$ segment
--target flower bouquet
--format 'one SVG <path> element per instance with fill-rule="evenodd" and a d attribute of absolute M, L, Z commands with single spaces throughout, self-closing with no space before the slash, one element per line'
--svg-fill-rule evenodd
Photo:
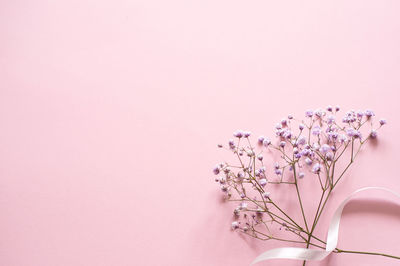
<path fill-rule="evenodd" d="M 233 134 L 234 138 L 225 145 L 219 144 L 217 147 L 231 151 L 236 161 L 219 163 L 213 170 L 216 176 L 215 180 L 219 185 L 227 201 L 237 203 L 233 211 L 235 219 L 231 225 L 232 229 L 249 236 L 260 240 L 283 241 L 292 243 L 303 244 L 305 248 L 283 248 L 267 252 L 253 262 L 274 258 L 289 258 L 302 260 L 304 266 L 308 260 L 319 260 L 332 253 L 352 253 L 384 256 L 396 259 L 400 257 L 381 253 L 344 250 L 336 247 L 338 226 L 345 203 L 338 210 L 331 225 L 327 241 L 315 234 L 315 230 L 329 200 L 332 194 L 347 171 L 355 161 L 360 151 L 367 142 L 376 140 L 380 128 L 387 123 L 385 119 L 375 120 L 373 110 L 346 112 L 338 121 L 339 107 L 329 106 L 325 109 L 318 109 L 314 111 L 306 111 L 304 117 L 297 119 L 290 115 L 280 121 L 275 127 L 276 141 L 261 135 L 254 144 L 251 139 L 251 132 L 238 130 Z M 319 194 L 318 204 L 312 217 L 307 217 L 304 210 L 302 197 L 300 188 L 305 178 L 313 178 L 317 180 L 314 194 Z M 282 197 L 277 197 L 270 191 L 275 189 L 274 186 L 293 186 L 299 211 L 297 217 L 286 211 L 282 204 Z M 276 230 L 284 231 L 286 237 L 276 236 Z"/>

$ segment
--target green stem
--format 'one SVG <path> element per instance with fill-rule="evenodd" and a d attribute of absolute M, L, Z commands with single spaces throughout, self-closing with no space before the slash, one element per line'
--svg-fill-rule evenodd
<path fill-rule="evenodd" d="M 348 253 L 359 254 L 374 255 L 387 257 L 391 258 L 398 259 L 400 260 L 400 257 L 398 256 L 391 255 L 382 253 L 374 252 L 367 252 L 357 251 L 345 250 L 337 249 L 333 252 L 338 253 Z"/>

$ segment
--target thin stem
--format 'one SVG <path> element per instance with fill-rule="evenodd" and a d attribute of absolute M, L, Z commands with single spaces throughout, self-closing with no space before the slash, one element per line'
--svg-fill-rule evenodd
<path fill-rule="evenodd" d="M 295 185 L 298 198 L 300 205 L 303 218 L 306 228 L 307 232 L 309 231 L 305 215 L 303 207 L 301 198 L 300 193 L 298 187 L 297 181 L 296 168 L 294 163 L 293 165 L 293 170 L 295 181 Z"/>
<path fill-rule="evenodd" d="M 276 208 L 283 214 L 292 222 L 299 228 L 303 230 L 303 231 L 305 230 L 301 228 L 303 227 L 300 226 L 289 216 L 280 208 L 271 200 L 271 204 Z"/>
<path fill-rule="evenodd" d="M 398 259 L 400 260 L 400 257 L 398 256 L 391 255 L 382 253 L 374 252 L 367 252 L 357 251 L 345 250 L 337 249 L 333 252 L 338 253 L 348 253 L 359 254 L 374 255 L 387 257 L 391 258 Z"/>

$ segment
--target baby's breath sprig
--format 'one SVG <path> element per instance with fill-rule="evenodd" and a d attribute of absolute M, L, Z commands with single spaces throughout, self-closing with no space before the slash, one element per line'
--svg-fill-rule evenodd
<path fill-rule="evenodd" d="M 233 135 L 234 139 L 229 140 L 227 145 L 218 144 L 219 148 L 226 149 L 233 153 L 236 159 L 234 163 L 223 162 L 216 165 L 212 172 L 217 176 L 215 180 L 219 185 L 227 201 L 237 203 L 236 207 L 233 211 L 235 218 L 231 225 L 231 229 L 261 240 L 271 240 L 305 244 L 307 248 L 311 246 L 324 249 L 326 244 L 322 239 L 314 234 L 317 224 L 333 191 L 355 160 L 363 146 L 369 141 L 373 141 L 378 138 L 378 132 L 386 123 L 386 119 L 381 119 L 376 122 L 374 112 L 370 110 L 360 111 L 352 110 L 344 114 L 341 120 L 336 119 L 341 108 L 329 106 L 325 109 L 309 110 L 305 112 L 305 116 L 299 119 L 289 115 L 276 124 L 275 129 L 276 142 L 265 136 L 259 136 L 254 146 L 251 140 L 251 132 L 238 130 Z M 320 193 L 319 202 L 312 220 L 307 218 L 304 211 L 303 202 L 299 188 L 305 178 L 318 178 Z M 294 186 L 302 220 L 298 221 L 287 212 L 272 193 L 269 188 L 276 185 L 285 186 Z M 349 253 L 377 255 L 400 259 L 400 257 L 381 253 L 343 250 L 337 248 L 334 253 Z M 288 232 L 288 236 L 284 238 L 274 235 L 274 228 Z M 266 155 L 279 159 L 272 163 L 266 161 Z M 347 161 L 340 170 L 337 162 Z"/>

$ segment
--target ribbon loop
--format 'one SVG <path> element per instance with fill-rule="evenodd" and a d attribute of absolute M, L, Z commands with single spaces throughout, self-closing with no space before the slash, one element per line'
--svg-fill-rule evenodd
<path fill-rule="evenodd" d="M 251 264 L 252 265 L 262 261 L 273 259 L 290 259 L 312 261 L 318 261 L 322 260 L 328 256 L 332 251 L 336 249 L 338 241 L 339 229 L 341 217 L 343 210 L 346 205 L 354 196 L 360 192 L 368 190 L 379 190 L 384 191 L 390 193 L 400 199 L 400 194 L 397 193 L 389 189 L 382 187 L 365 187 L 357 190 L 350 194 L 339 206 L 336 210 L 331 220 L 328 232 L 326 248 L 325 250 L 310 249 L 304 248 L 289 247 L 272 249 L 265 252 L 258 256 Z"/>

